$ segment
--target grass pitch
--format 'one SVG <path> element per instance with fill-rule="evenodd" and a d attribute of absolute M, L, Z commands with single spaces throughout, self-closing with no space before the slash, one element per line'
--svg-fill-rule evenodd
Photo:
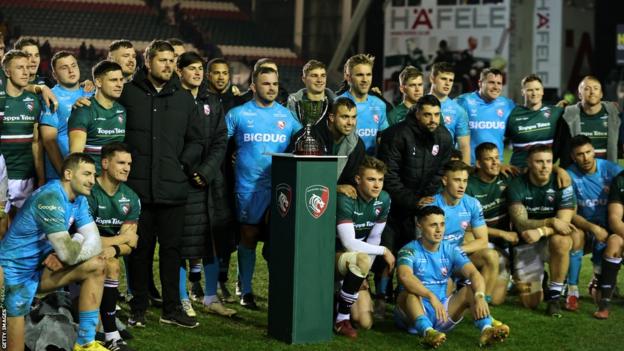
<path fill-rule="evenodd" d="M 160 309 L 150 308 L 146 316 L 148 324 L 145 329 L 130 329 L 135 338 L 128 343 L 136 350 L 173 350 L 186 351 L 209 350 L 413 350 L 424 349 L 420 338 L 396 329 L 392 321 L 392 306 L 389 305 L 385 321 L 376 321 L 371 331 L 360 331 L 357 341 L 335 336 L 330 342 L 318 344 L 288 345 L 267 336 L 268 285 L 267 264 L 262 258 L 259 245 L 254 287 L 260 311 L 249 311 L 236 304 L 228 305 L 238 310 L 237 317 L 229 319 L 201 312 L 201 306 L 195 305 L 200 326 L 192 330 L 158 324 Z M 555 319 L 544 314 L 545 304 L 541 304 L 538 310 L 532 311 L 520 307 L 517 297 L 509 296 L 505 304 L 491 309 L 494 317 L 510 325 L 512 333 L 507 341 L 492 348 L 499 350 L 557 350 L 618 350 L 624 338 L 624 302 L 621 298 L 614 299 L 609 320 L 601 321 L 593 318 L 594 305 L 588 296 L 586 286 L 591 276 L 591 263 L 586 255 L 583 264 L 580 286 L 582 297 L 580 310 L 574 313 L 564 311 L 563 319 Z M 473 325 L 471 316 L 467 314 L 459 326 L 447 335 L 447 342 L 438 350 L 476 350 L 479 332 Z M 232 255 L 229 288 L 233 293 L 236 279 L 236 256 Z M 621 278 L 619 284 L 620 291 L 624 291 L 624 284 Z M 122 315 L 128 315 L 124 305 Z"/>

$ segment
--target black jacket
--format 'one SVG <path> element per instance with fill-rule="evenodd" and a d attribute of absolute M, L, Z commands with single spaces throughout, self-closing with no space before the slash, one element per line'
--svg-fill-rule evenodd
<path fill-rule="evenodd" d="M 119 101 L 127 110 L 127 120 L 125 141 L 132 148 L 133 166 L 127 183 L 139 196 L 143 203 L 152 204 L 182 205 L 186 203 L 188 189 L 187 184 L 188 178 L 185 172 L 190 170 L 190 166 L 196 163 L 202 152 L 202 136 L 197 108 L 192 95 L 181 87 L 178 77 L 174 74 L 158 93 L 147 78 L 146 68 L 136 72 L 131 82 L 126 83 Z"/>
<path fill-rule="evenodd" d="M 388 165 L 388 171 L 384 180 L 384 189 L 390 194 L 392 201 L 391 212 L 398 217 L 414 216 L 418 208 L 417 203 L 422 197 L 434 195 L 438 190 L 441 184 L 442 166 L 449 161 L 452 147 L 452 140 L 450 134 L 442 123 L 432 134 L 426 129 L 420 127 L 414 117 L 407 119 L 387 129 L 381 133 L 381 141 L 378 152 L 378 157 Z"/>
<path fill-rule="evenodd" d="M 233 236 L 227 234 L 231 232 L 228 228 L 234 218 L 228 207 L 223 205 L 226 200 L 226 189 L 221 168 L 225 153 L 227 141 L 227 131 L 222 106 L 218 98 L 201 89 L 196 100 L 201 122 L 201 126 L 204 143 L 201 159 L 192 169 L 191 173 L 198 173 L 207 185 L 201 188 L 189 181 L 189 195 L 186 206 L 185 223 L 184 233 L 182 237 L 181 258 L 192 258 L 213 257 L 215 246 L 218 250 L 223 246 L 222 242 Z"/>
<path fill-rule="evenodd" d="M 338 178 L 337 184 L 350 184 L 355 186 L 355 182 L 354 178 L 358 171 L 359 166 L 363 161 L 365 157 L 365 147 L 360 137 L 354 150 L 348 155 L 348 159 L 346 164 Z M 334 144 L 333 137 L 327 125 L 327 118 L 323 117 L 313 126 L 311 132 L 313 137 L 320 143 L 325 155 L 333 155 L 333 150 Z M 294 135 L 288 148 L 288 152 L 293 152 L 295 147 L 295 143 L 300 136 L 305 132 L 305 128 L 303 128 Z"/>

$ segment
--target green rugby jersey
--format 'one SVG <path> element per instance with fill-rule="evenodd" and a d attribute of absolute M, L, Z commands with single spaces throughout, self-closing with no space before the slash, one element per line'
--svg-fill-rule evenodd
<path fill-rule="evenodd" d="M 558 188 L 556 180 L 556 175 L 552 174 L 548 183 L 543 186 L 538 186 L 534 185 L 530 182 L 528 173 L 517 177 L 511 180 L 507 188 L 507 197 L 509 205 L 520 203 L 524 205 L 527 211 L 529 219 L 544 219 L 556 216 L 558 210 L 563 209 L 574 209 L 576 206 L 576 198 L 574 190 L 571 185 L 563 189 Z"/>
<path fill-rule="evenodd" d="M 597 114 L 591 115 L 586 114 L 581 107 L 580 113 L 581 134 L 587 136 L 592 140 L 592 144 L 595 149 L 595 153 L 596 157 L 606 159 L 607 153 L 608 118 L 608 114 L 606 110 L 603 106 Z"/>
<path fill-rule="evenodd" d="M 111 142 L 123 142 L 125 137 L 125 132 L 127 116 L 125 108 L 121 104 L 114 102 L 111 108 L 107 109 L 98 103 L 95 97 L 90 97 L 91 105 L 78 108 L 73 111 L 68 121 L 68 131 L 79 130 L 86 132 L 87 136 L 84 152 L 93 157 L 96 162 L 96 171 L 100 173 L 100 155 L 102 146 Z"/>
<path fill-rule="evenodd" d="M 536 144 L 541 144 L 552 145 L 558 119 L 563 115 L 563 109 L 555 106 L 544 106 L 540 109 L 535 111 L 522 106 L 516 106 L 512 112 L 507 122 L 506 133 L 512 144 L 513 148 L 513 152 L 509 163 L 517 167 L 525 168 L 527 165 L 526 158 L 530 147 Z"/>
<path fill-rule="evenodd" d="M 401 103 L 395 106 L 388 114 L 388 121 L 389 125 L 393 125 L 398 123 L 404 120 L 409 110 L 409 108 L 404 104 L 406 103 L 402 102 Z"/>
<path fill-rule="evenodd" d="M 4 116 L 2 125 L 1 146 L 2 153 L 5 158 L 8 176 L 9 179 L 27 179 L 35 176 L 34 160 L 32 150 L 33 132 L 41 113 L 41 107 L 40 102 L 37 96 L 26 91 L 17 97 L 13 97 L 6 95 Z"/>
<path fill-rule="evenodd" d="M 116 193 L 112 196 L 108 195 L 100 185 L 98 180 L 91 190 L 91 194 L 87 198 L 91 214 L 96 223 L 101 236 L 109 237 L 117 235 L 122 225 L 134 223 L 138 221 L 140 213 L 140 201 L 135 192 L 122 182 Z"/>
<path fill-rule="evenodd" d="M 357 199 L 353 199 L 343 194 L 338 193 L 337 200 L 337 214 L 336 216 L 337 224 L 349 223 L 353 223 L 356 239 L 362 241 L 366 241 L 375 223 L 381 223 L 386 222 L 390 207 L 390 197 L 387 192 L 382 190 L 380 194 L 377 198 L 372 199 L 368 202 L 364 201 L 359 195 Z M 341 252 L 346 251 L 338 237 L 336 243 L 336 251 Z"/>
<path fill-rule="evenodd" d="M 511 179 L 501 174 L 496 177 L 492 182 L 488 183 L 483 181 L 475 174 L 469 177 L 466 194 L 475 198 L 482 204 L 484 218 L 488 227 L 508 231 L 510 230 L 507 202 L 506 190 Z M 507 246 L 507 241 L 497 238 L 489 237 L 489 241 L 503 248 Z"/>

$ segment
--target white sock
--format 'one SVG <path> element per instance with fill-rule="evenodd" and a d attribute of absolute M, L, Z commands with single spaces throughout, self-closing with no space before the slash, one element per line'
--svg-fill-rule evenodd
<path fill-rule="evenodd" d="M 346 320 L 349 320 L 350 318 L 350 314 L 344 314 L 338 313 L 336 319 L 336 323 Z"/>
<path fill-rule="evenodd" d="M 207 306 L 214 302 L 216 299 L 217 298 L 216 295 L 212 295 L 210 296 L 204 296 L 203 300 L 203 304 Z"/>
<path fill-rule="evenodd" d="M 105 333 L 105 340 L 108 341 L 121 339 L 121 337 L 119 331 L 113 331 L 115 332 Z"/>

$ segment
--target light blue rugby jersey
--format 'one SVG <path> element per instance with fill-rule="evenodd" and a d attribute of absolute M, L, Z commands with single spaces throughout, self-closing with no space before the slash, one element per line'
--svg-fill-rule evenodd
<path fill-rule="evenodd" d="M 471 196 L 465 195 L 462 197 L 457 205 L 447 205 L 442 193 L 439 193 L 434 196 L 434 200 L 429 206 L 439 206 L 445 213 L 445 226 L 444 241 L 460 247 L 463 243 L 465 231 L 469 228 L 477 228 L 486 225 L 481 204 L 478 200 Z"/>
<path fill-rule="evenodd" d="M 254 192 L 269 189 L 271 180 L 270 174 L 272 158 L 266 153 L 277 153 L 284 152 L 290 143 L 292 136 L 302 128 L 300 122 L 292 115 L 291 111 L 275 102 L 269 107 L 260 107 L 254 99 L 248 102 L 229 111 L 226 117 L 226 122 L 228 130 L 228 137 L 234 137 L 237 148 L 237 156 L 235 164 L 235 192 L 242 193 Z"/>
<path fill-rule="evenodd" d="M 470 131 L 468 125 L 468 117 L 465 110 L 457 102 L 452 99 L 447 97 L 444 101 L 441 102 L 441 118 L 448 131 L 450 132 L 452 139 L 455 144 L 457 143 L 457 138 L 470 135 Z"/>

